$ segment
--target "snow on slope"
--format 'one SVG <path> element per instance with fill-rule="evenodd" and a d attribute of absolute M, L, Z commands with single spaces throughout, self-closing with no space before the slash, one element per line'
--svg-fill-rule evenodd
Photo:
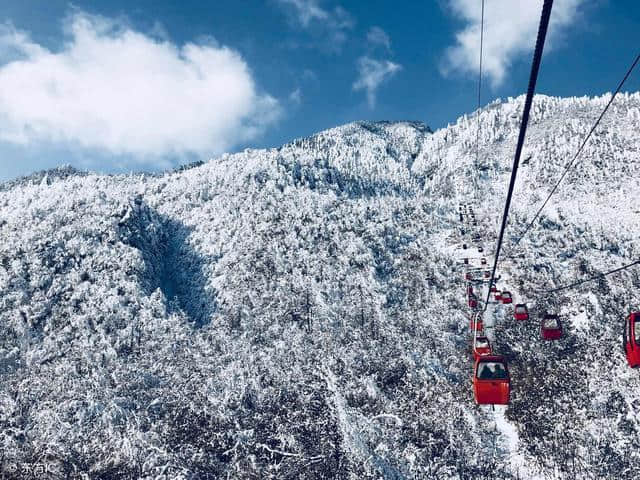
<path fill-rule="evenodd" d="M 270 150 L 249 150 L 167 175 L 104 176 L 61 171 L 12 182 L 0 190 L 0 440 L 7 462 L 33 463 L 46 461 L 67 475 L 100 478 L 368 478 L 509 478 L 519 474 L 572 478 L 636 478 L 640 472 L 637 449 L 640 379 L 624 365 L 620 334 L 623 315 L 639 305 L 639 272 L 629 271 L 549 298 L 544 290 L 638 258 L 638 203 L 633 201 L 640 172 L 640 94 L 621 96 L 536 227 L 523 241 L 516 259 L 501 266 L 517 298 L 531 305 L 532 321 L 517 326 L 504 315 L 494 331 L 498 349 L 509 358 L 515 394 L 501 427 L 508 447 L 494 450 L 491 422 L 473 402 L 470 383 L 471 363 L 463 284 L 457 252 L 457 202 L 477 196 L 476 211 L 487 249 L 493 245 L 506 190 L 523 98 L 493 103 L 481 111 L 481 157 L 474 162 L 475 116 L 463 116 L 457 123 L 434 133 L 419 123 L 352 123 Z M 536 96 L 508 234 L 513 241 L 609 98 L 560 99 Z M 536 320 L 544 309 L 566 311 L 567 337 L 554 345 L 541 343 Z"/>

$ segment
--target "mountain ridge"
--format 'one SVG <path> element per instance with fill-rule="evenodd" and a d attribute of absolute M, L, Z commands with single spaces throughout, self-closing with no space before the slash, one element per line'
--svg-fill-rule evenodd
<path fill-rule="evenodd" d="M 276 148 L 226 154 L 196 167 L 159 175 L 43 174 L 0 191 L 0 375 L 0 438 L 10 461 L 29 463 L 44 458 L 66 475 L 88 474 L 96 478 L 152 478 L 162 472 L 175 478 L 239 477 L 244 478 L 514 478 L 558 474 L 561 478 L 638 477 L 637 453 L 628 451 L 640 431 L 634 411 L 640 404 L 640 380 L 626 366 L 619 347 L 622 316 L 640 303 L 638 271 L 630 270 L 549 298 L 537 292 L 638 258 L 636 206 L 630 200 L 640 173 L 640 93 L 620 95 L 533 231 L 522 242 L 519 256 L 501 266 L 502 284 L 530 306 L 532 322 L 515 325 L 504 308 L 494 311 L 496 349 L 508 357 L 515 392 L 505 416 L 497 418 L 473 404 L 467 311 L 461 265 L 459 202 L 476 202 L 479 235 L 489 255 L 494 242 L 509 175 L 523 97 L 494 103 L 480 110 L 480 155 L 476 158 L 477 118 L 472 113 L 435 132 L 414 122 L 352 122 Z M 536 96 L 506 239 L 512 242 L 608 100 L 606 95 L 592 99 Z M 537 315 L 546 310 L 558 311 L 566 323 L 567 337 L 556 345 L 543 344 L 538 338 Z"/>

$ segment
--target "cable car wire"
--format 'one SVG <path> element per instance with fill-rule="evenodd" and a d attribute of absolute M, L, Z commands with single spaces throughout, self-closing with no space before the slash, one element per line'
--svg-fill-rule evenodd
<path fill-rule="evenodd" d="M 479 142 L 481 123 L 480 119 L 481 109 L 481 98 L 482 76 L 483 43 L 484 31 L 484 14 L 485 0 L 482 0 L 481 5 L 481 17 L 480 40 L 479 65 L 477 100 L 477 122 L 476 145 L 476 155 L 475 162 L 476 176 L 477 177 L 478 164 L 479 160 Z M 477 352 L 477 314 L 471 318 L 473 318 L 474 333 L 472 347 L 473 352 Z M 477 199 L 478 186 L 476 177 L 475 183 L 475 188 L 474 188 Z"/>
<path fill-rule="evenodd" d="M 553 4 L 553 0 L 544 0 L 536 42 L 529 81 L 528 89 L 523 111 L 519 134 L 505 206 L 491 275 L 489 285 L 491 286 L 493 283 L 501 249 L 512 196 L 527 128 L 534 93 L 546 37 L 550 17 Z M 483 311 L 486 311 L 491 293 L 489 287 Z"/>
<path fill-rule="evenodd" d="M 549 290 L 537 290 L 538 293 L 552 293 L 563 290 L 572 288 L 583 284 L 609 275 L 629 268 L 636 265 L 640 264 L 640 260 L 633 261 L 634 262 L 604 273 L 598 274 L 587 279 L 568 285 Z"/>
<path fill-rule="evenodd" d="M 547 204 L 552 195 L 555 193 L 558 187 L 584 148 L 593 133 L 618 94 L 626 81 L 640 60 L 640 53 L 639 53 L 629 68 L 602 112 L 594 124 L 570 162 L 566 166 L 561 176 L 550 192 L 547 197 L 530 222 L 511 248 L 513 249 L 518 246 L 520 242 L 529 231 L 540 214 Z M 507 258 L 513 258 L 511 253 Z"/>
<path fill-rule="evenodd" d="M 480 118 L 481 114 L 481 99 L 482 77 L 483 44 L 484 30 L 484 11 L 485 1 L 482 0 L 481 9 L 480 47 L 479 58 L 478 90 L 477 93 L 477 122 L 476 145 L 476 155 L 475 162 L 476 172 L 477 172 L 479 160 L 479 143 L 481 122 Z M 475 189 L 477 195 L 477 180 L 476 182 Z"/>

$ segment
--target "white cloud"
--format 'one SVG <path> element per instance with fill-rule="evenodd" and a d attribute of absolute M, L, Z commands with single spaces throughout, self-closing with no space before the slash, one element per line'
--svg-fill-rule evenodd
<path fill-rule="evenodd" d="M 376 101 L 376 94 L 379 87 L 386 81 L 395 75 L 401 69 L 400 65 L 387 60 L 376 60 L 365 56 L 358 59 L 357 63 L 359 75 L 353 86 L 354 91 L 365 90 L 370 108 L 374 108 Z"/>
<path fill-rule="evenodd" d="M 122 156 L 129 155 L 144 163 L 160 163 L 162 155 L 216 154 L 257 136 L 279 116 L 280 106 L 273 97 L 259 94 L 248 66 L 237 52 L 212 42 L 179 46 L 135 31 L 122 23 L 100 17 L 77 13 L 67 19 L 65 26 L 66 41 L 61 51 L 53 52 L 31 41 L 28 35 L 5 24 L 0 30 L 0 52 L 14 52 L 13 59 L 0 65 L 0 140 L 25 145 L 43 142 Z"/>
<path fill-rule="evenodd" d="M 278 0 L 281 4 L 293 7 L 300 23 L 304 27 L 308 27 L 312 21 L 316 20 L 321 21 L 325 21 L 329 19 L 330 15 L 328 12 L 319 6 L 316 0 Z"/>
<path fill-rule="evenodd" d="M 300 105 L 302 101 L 302 93 L 300 88 L 298 87 L 290 93 L 289 97 L 289 101 L 294 104 L 296 105 Z"/>
<path fill-rule="evenodd" d="M 389 36 L 382 28 L 375 26 L 370 28 L 367 34 L 367 40 L 370 44 L 375 45 L 379 45 L 384 47 L 388 50 L 392 49 L 391 48 L 391 41 Z"/>
<path fill-rule="evenodd" d="M 318 79 L 317 75 L 313 70 L 309 69 L 304 69 L 302 73 L 302 80 L 309 81 L 315 81 Z"/>
<path fill-rule="evenodd" d="M 494 88 L 503 82 L 512 63 L 517 56 L 533 51 L 537 34 L 543 0 L 516 1 L 512 0 L 492 0 L 485 3 L 483 59 L 483 69 Z M 454 14 L 464 20 L 466 26 L 456 33 L 456 44 L 447 49 L 441 71 L 445 76 L 452 72 L 477 74 L 479 58 L 480 39 L 481 6 L 479 0 L 449 0 L 449 4 Z M 545 51 L 552 48 L 554 40 L 562 29 L 575 21 L 578 8 L 584 0 L 561 0 L 554 3 Z"/>
<path fill-rule="evenodd" d="M 346 10 L 340 6 L 336 6 L 333 10 L 328 10 L 322 7 L 317 0 L 276 0 L 277 3 L 289 10 L 295 22 L 304 29 L 313 30 L 315 33 L 323 38 L 322 46 L 326 51 L 339 52 L 347 38 L 347 31 L 353 28 L 354 24 L 354 20 Z"/>

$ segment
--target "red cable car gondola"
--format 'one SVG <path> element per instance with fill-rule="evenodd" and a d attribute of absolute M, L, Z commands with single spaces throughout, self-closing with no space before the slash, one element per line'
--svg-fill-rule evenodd
<path fill-rule="evenodd" d="M 541 328 L 541 334 L 543 339 L 548 340 L 556 340 L 561 338 L 563 332 L 561 323 L 558 316 L 559 315 L 545 314 L 542 321 Z"/>
<path fill-rule="evenodd" d="M 473 388 L 475 400 L 477 404 L 492 404 L 507 405 L 509 402 L 510 390 L 510 380 L 506 361 L 503 356 L 495 355 L 487 355 L 477 359 L 474 366 L 473 381 Z"/>
<path fill-rule="evenodd" d="M 478 300 L 476 295 L 472 293 L 468 295 L 468 306 L 473 309 L 476 309 L 478 305 Z"/>
<path fill-rule="evenodd" d="M 624 348 L 627 360 L 630 367 L 635 368 L 640 366 L 640 312 L 632 312 L 626 319 L 623 335 L 624 343 Z"/>
<path fill-rule="evenodd" d="M 488 338 L 484 336 L 478 336 L 475 340 L 475 348 L 473 348 L 473 353 L 474 361 L 479 359 L 480 357 L 492 354 L 491 346 Z"/>
<path fill-rule="evenodd" d="M 497 288 L 496 287 L 494 299 L 497 301 L 501 301 L 501 292 L 497 290 Z"/>
<path fill-rule="evenodd" d="M 529 316 L 528 311 L 526 304 L 516 304 L 515 307 L 514 312 L 514 316 L 515 320 L 521 321 L 528 320 Z"/>
<path fill-rule="evenodd" d="M 471 315 L 470 318 L 470 328 L 472 332 L 476 330 L 479 332 L 483 332 L 483 322 L 481 318 L 476 319 L 476 315 Z"/>
<path fill-rule="evenodd" d="M 510 292 L 508 291 L 503 291 L 500 295 L 500 300 L 502 304 L 511 304 L 512 302 L 512 297 Z"/>

